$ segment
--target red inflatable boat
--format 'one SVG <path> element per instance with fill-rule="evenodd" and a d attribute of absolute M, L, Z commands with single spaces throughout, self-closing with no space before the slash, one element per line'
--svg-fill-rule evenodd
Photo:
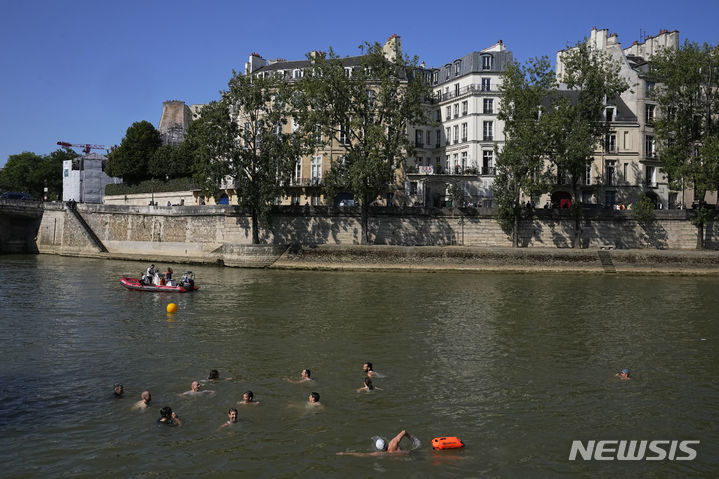
<path fill-rule="evenodd" d="M 171 284 L 164 284 L 164 277 L 159 284 L 148 284 L 136 278 L 127 277 L 123 277 L 120 281 L 123 286 L 129 289 L 141 291 L 160 292 L 177 292 L 182 293 L 194 291 L 200 288 L 194 284 L 194 274 L 188 271 L 187 273 L 183 274 L 181 281 Z"/>

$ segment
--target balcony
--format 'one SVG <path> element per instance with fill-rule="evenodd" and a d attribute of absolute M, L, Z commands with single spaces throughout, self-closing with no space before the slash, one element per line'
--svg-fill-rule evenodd
<path fill-rule="evenodd" d="M 458 92 L 448 92 L 439 94 L 439 101 L 443 101 L 448 100 L 462 96 L 468 94 L 483 92 L 497 92 L 496 85 L 493 89 L 490 85 L 484 85 L 477 83 L 460 88 Z"/>
<path fill-rule="evenodd" d="M 657 188 L 658 186 L 657 182 L 651 179 L 646 179 L 645 182 L 645 187 L 650 188 Z"/>
<path fill-rule="evenodd" d="M 482 167 L 481 170 L 481 175 L 486 176 L 495 176 L 496 174 L 496 168 L 494 167 Z"/>
<path fill-rule="evenodd" d="M 290 181 L 290 186 L 299 186 L 303 187 L 310 186 L 323 186 L 324 184 L 322 178 L 315 177 L 313 178 L 292 178 Z"/>
<path fill-rule="evenodd" d="M 493 135 L 484 135 L 483 137 L 483 141 L 493 141 Z"/>

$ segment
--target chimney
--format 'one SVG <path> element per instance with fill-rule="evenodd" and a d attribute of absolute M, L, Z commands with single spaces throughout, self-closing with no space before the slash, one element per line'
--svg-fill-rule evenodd
<path fill-rule="evenodd" d="M 250 74 L 254 72 L 260 68 L 266 66 L 266 62 L 258 53 L 252 52 L 249 57 L 249 61 L 245 63 L 245 74 Z"/>
<path fill-rule="evenodd" d="M 387 41 L 383 47 L 383 52 L 386 59 L 393 62 L 396 58 L 401 57 L 402 53 L 401 48 L 401 40 L 400 35 L 394 34 L 389 37 Z"/>

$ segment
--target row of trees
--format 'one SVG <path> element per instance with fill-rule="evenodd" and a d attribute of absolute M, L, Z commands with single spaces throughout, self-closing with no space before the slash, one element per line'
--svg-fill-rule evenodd
<path fill-rule="evenodd" d="M 73 150 L 59 149 L 47 155 L 40 155 L 30 152 L 24 152 L 20 154 L 10 155 L 6 164 L 0 171 L 0 191 L 9 191 L 26 192 L 36 199 L 44 199 L 44 187 L 48 188 L 47 199 L 52 200 L 61 198 L 62 192 L 62 173 L 63 161 L 75 159 L 78 155 Z"/>
<path fill-rule="evenodd" d="M 592 161 L 596 146 L 606 138 L 611 125 L 603 117 L 604 105 L 631 87 L 619 74 L 619 65 L 602 52 L 591 48 L 585 40 L 565 51 L 563 76 L 558 80 L 565 86 L 561 90 L 546 58 L 532 59 L 525 65 L 511 64 L 503 76 L 501 106 L 498 118 L 505 121 L 505 146 L 497 155 L 497 174 L 493 186 L 499 208 L 500 224 L 511 235 L 514 247 L 518 245 L 519 223 L 526 211 L 520 203 L 521 193 L 534 198 L 552 189 L 562 176 L 570 182 L 574 200 L 572 205 L 575 221 L 573 247 L 579 247 L 581 207 L 578 197 L 580 183 Z M 663 50 L 652 58 L 646 80 L 656 83 L 652 98 L 658 103 L 660 114 L 653 126 L 659 142 L 658 152 L 671 189 L 679 190 L 693 187 L 698 206 L 695 210 L 694 220 L 698 227 L 697 248 L 703 247 L 703 227 L 708 215 L 704 202 L 705 193 L 719 188 L 719 48 L 687 42 L 681 48 Z"/>
<path fill-rule="evenodd" d="M 127 183 L 133 184 L 153 178 L 167 179 L 191 176 L 193 171 L 193 159 L 192 154 L 184 143 L 179 146 L 167 145 L 162 145 L 160 133 L 150 122 L 140 121 L 132 124 L 128 129 L 119 146 L 113 147 L 108 156 L 106 172 L 109 176 L 120 177 Z"/>
<path fill-rule="evenodd" d="M 344 149 L 343 161 L 333 163 L 324 178 L 326 196 L 332 197 L 341 192 L 351 193 L 362 208 L 362 240 L 368 241 L 368 206 L 394 182 L 394 174 L 413 150 L 406 133 L 408 124 L 425 122 L 422 101 L 430 95 L 429 86 L 413 76 L 418 61 L 401 55 L 385 56 L 382 44 L 365 44 L 359 65 L 348 76 L 343 60 L 334 53 L 310 56 L 311 66 L 302 79 L 292 82 L 273 76 L 242 75 L 234 72 L 220 100 L 203 107 L 200 118 L 192 124 L 185 141 L 193 153 L 196 181 L 206 192 L 215 193 L 221 182 L 231 178 L 239 192 L 238 202 L 251 212 L 254 244 L 259 242 L 258 223 L 268 224 L 270 207 L 292 178 L 299 157 L 332 145 Z M 292 128 L 285 128 L 291 120 Z"/>

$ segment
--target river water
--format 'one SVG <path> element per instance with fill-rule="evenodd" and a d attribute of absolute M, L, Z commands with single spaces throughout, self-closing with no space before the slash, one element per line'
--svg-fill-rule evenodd
<path fill-rule="evenodd" d="M 157 294 L 124 290 L 118 279 L 145 269 L 144 263 L 41 256 L 0 256 L 0 463 L 5 477 L 97 476 L 326 477 L 716 477 L 719 472 L 719 358 L 718 349 L 719 278 L 598 275 L 377 273 L 252 270 L 194 266 L 200 291 L 192 294 Z M 695 461 L 568 461 L 572 440 L 700 440 Z M 377 457 L 337 456 L 338 451 L 370 452 L 372 436 L 390 438 L 404 428 L 421 441 L 418 447 L 405 455 Z M 364 361 L 373 361 L 381 391 L 359 392 Z M 467 447 L 458 451 L 432 451 L 432 437 L 459 436 Z M 184 421 L 181 428 L 158 427 L 159 408 L 170 405 Z M 195 378 L 216 394 L 180 397 Z M 130 409 L 145 388 L 152 392 L 151 408 L 141 413 Z M 253 389 L 258 406 L 235 405 L 246 389 Z M 239 424 L 221 429 L 230 407 L 239 408 Z M 313 383 L 291 384 L 303 368 L 312 369 Z M 310 391 L 319 392 L 323 410 L 305 405 Z M 632 368 L 633 380 L 622 382 L 613 376 L 622 367 Z M 113 382 L 125 385 L 125 398 L 111 398 Z M 206 380 L 210 369 L 218 369 L 223 380 L 213 383 Z M 180 308 L 174 316 L 166 314 L 166 305 L 173 300 Z"/>

